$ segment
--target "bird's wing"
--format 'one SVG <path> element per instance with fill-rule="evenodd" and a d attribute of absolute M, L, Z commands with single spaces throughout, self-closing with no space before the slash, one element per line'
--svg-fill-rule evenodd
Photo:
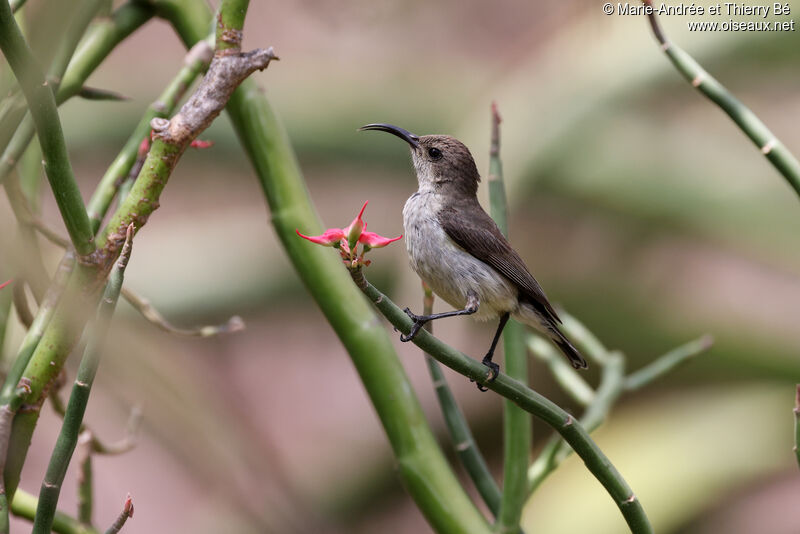
<path fill-rule="evenodd" d="M 462 211 L 452 207 L 443 208 L 438 215 L 439 222 L 446 233 L 453 241 L 476 258 L 491 266 L 514 284 L 520 292 L 536 308 L 546 316 L 559 323 L 560 319 L 545 295 L 543 289 L 528 270 L 522 259 L 510 245 L 490 216 L 478 205 L 478 209 L 470 209 L 468 217 Z"/>

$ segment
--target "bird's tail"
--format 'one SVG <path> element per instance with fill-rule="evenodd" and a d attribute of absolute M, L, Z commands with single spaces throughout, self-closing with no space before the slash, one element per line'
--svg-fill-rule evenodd
<path fill-rule="evenodd" d="M 546 334 L 550 340 L 569 360 L 572 366 L 576 369 L 584 369 L 588 368 L 587 362 L 573 345 L 556 326 L 555 320 L 537 310 L 531 305 L 526 303 L 527 305 L 520 306 L 518 313 L 514 315 L 523 322 Z"/>
<path fill-rule="evenodd" d="M 586 361 L 572 344 L 557 328 L 552 327 L 548 329 L 548 333 L 551 340 L 562 352 L 570 361 L 571 365 L 576 369 L 585 369 L 589 367 Z M 555 335 L 550 333 L 551 330 L 555 331 Z"/>

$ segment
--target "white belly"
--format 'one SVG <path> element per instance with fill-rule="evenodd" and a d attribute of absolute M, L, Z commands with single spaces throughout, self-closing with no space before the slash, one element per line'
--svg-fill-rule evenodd
<path fill-rule="evenodd" d="M 436 294 L 456 309 L 462 309 L 466 306 L 468 292 L 473 291 L 479 299 L 478 311 L 473 317 L 483 320 L 492 319 L 506 312 L 514 312 L 518 309 L 517 290 L 509 281 L 490 267 L 467 252 L 450 239 L 435 219 L 440 202 L 433 192 L 419 192 L 408 199 L 403 210 L 405 239 L 411 267 L 431 288 Z"/>

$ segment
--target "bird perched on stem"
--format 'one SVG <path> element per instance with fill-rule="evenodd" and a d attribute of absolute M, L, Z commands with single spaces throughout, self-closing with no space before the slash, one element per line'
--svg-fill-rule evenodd
<path fill-rule="evenodd" d="M 394 125 L 386 124 L 368 124 L 359 129 L 389 132 L 410 144 L 412 160 L 418 180 L 418 190 L 406 202 L 403 211 L 406 244 L 411 266 L 421 279 L 440 297 L 454 307 L 455 311 L 419 316 L 407 309 L 403 310 L 414 322 L 409 335 L 401 335 L 401 341 L 411 341 L 426 322 L 451 316 L 471 315 L 480 320 L 499 319 L 499 324 L 489 350 L 481 362 L 492 370 L 490 381 L 497 377 L 499 366 L 491 360 L 503 329 L 510 316 L 544 333 L 565 355 L 576 369 L 587 367 L 587 363 L 570 341 L 559 330 L 560 319 L 538 283 L 492 219 L 479 204 L 477 194 L 480 177 L 472 156 L 467 147 L 455 138 L 444 135 L 429 135 L 420 137 Z"/>

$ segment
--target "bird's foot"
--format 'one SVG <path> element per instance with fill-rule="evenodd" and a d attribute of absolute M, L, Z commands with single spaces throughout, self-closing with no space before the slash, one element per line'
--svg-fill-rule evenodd
<path fill-rule="evenodd" d="M 418 316 L 412 312 L 408 307 L 403 310 L 414 322 L 408 335 L 401 334 L 400 338 L 401 342 L 407 342 L 413 340 L 419 331 L 425 324 L 427 320 L 420 316 Z"/>
<path fill-rule="evenodd" d="M 487 355 L 482 361 L 482 364 L 490 369 L 490 375 L 486 382 L 489 383 L 495 381 L 499 374 L 499 365 L 491 360 L 491 355 Z M 488 391 L 488 388 L 478 382 L 477 385 L 478 389 L 483 392 Z M 471 382 L 474 380 L 470 380 Z"/>

